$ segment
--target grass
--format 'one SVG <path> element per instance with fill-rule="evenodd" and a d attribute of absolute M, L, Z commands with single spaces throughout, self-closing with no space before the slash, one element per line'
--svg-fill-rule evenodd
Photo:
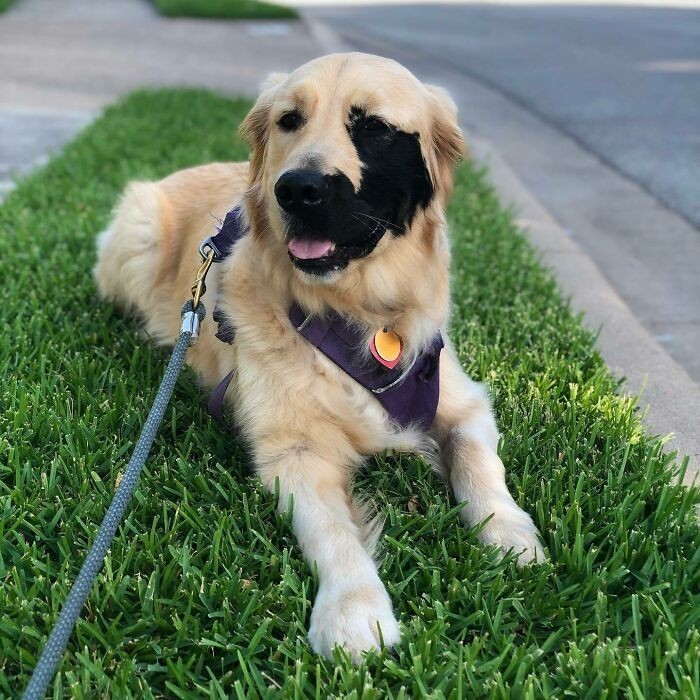
<path fill-rule="evenodd" d="M 208 418 L 194 377 L 188 372 L 180 383 L 136 495 L 55 680 L 53 697 L 350 697 L 359 698 L 564 697 L 697 697 L 700 684 L 700 554 L 693 494 L 673 485 L 670 460 L 640 426 L 633 399 L 619 396 L 590 336 L 571 312 L 479 172 L 462 167 L 450 213 L 454 242 L 454 308 L 451 334 L 467 371 L 492 386 L 511 489 L 542 531 L 552 561 L 521 571 L 476 543 L 475 533 L 462 527 L 444 486 L 419 459 L 377 457 L 360 478 L 359 489 L 372 494 L 387 518 L 381 572 L 403 626 L 404 640 L 395 655 L 379 653 L 357 669 L 339 655 L 337 665 L 313 656 L 304 639 L 317 582 L 296 547 L 287 519 L 277 515 L 274 501 L 250 475 L 243 450 Z M 211 160 L 246 157 L 246 147 L 232 132 L 250 105 L 202 91 L 138 92 L 110 110 L 41 171 L 25 179 L 0 208 L 0 272 L 4 331 L 0 337 L 0 668 L 0 696 L 13 697 L 24 684 L 104 512 L 154 395 L 168 355 L 138 337 L 135 323 L 97 300 L 91 276 L 95 236 L 105 225 L 120 190 L 129 178 L 157 178 L 177 168 Z"/>
<path fill-rule="evenodd" d="M 15 0 L 0 0 L 0 14 L 6 11 L 11 6 L 14 4 Z"/>
<path fill-rule="evenodd" d="M 293 19 L 298 17 L 298 13 L 293 8 L 256 0 L 153 0 L 159 12 L 164 15 L 171 17 L 186 17 L 232 19 Z"/>

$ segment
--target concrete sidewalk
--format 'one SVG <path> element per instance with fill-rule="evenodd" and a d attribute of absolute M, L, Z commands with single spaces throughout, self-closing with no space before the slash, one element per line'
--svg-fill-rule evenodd
<path fill-rule="evenodd" d="M 12 182 L 68 140 L 104 107 L 128 91 L 141 87 L 197 85 L 228 93 L 257 94 L 261 80 L 272 71 L 289 71 L 322 52 L 303 21 L 236 22 L 161 18 L 147 0 L 22 0 L 0 17 L 0 197 L 12 186 Z"/>

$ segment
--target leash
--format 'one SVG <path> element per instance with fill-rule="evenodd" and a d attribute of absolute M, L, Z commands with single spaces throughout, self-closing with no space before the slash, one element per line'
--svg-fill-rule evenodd
<path fill-rule="evenodd" d="M 99 530 L 45 645 L 23 696 L 23 700 L 42 700 L 53 677 L 96 577 L 99 572 L 117 529 L 122 520 L 152 446 L 185 360 L 188 348 L 198 341 L 200 327 L 206 312 L 200 300 L 206 289 L 205 278 L 213 262 L 217 262 L 217 251 L 205 241 L 200 248 L 202 259 L 192 290 L 192 299 L 187 301 L 182 310 L 182 325 L 164 376 L 153 404 L 118 488 L 100 526 Z"/>

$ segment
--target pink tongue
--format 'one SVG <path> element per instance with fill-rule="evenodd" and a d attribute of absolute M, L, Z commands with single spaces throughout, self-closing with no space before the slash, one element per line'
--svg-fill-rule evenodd
<path fill-rule="evenodd" d="M 333 245 L 330 240 L 321 240 L 305 239 L 294 237 L 288 244 L 288 249 L 296 258 L 303 259 L 315 259 L 323 257 L 331 251 Z"/>

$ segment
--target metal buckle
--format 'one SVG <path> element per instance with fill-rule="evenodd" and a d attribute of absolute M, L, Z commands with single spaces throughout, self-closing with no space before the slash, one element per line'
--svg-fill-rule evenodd
<path fill-rule="evenodd" d="M 224 257 L 214 243 L 212 237 L 206 237 L 200 244 L 199 248 L 199 252 L 203 261 L 207 259 L 209 255 L 206 249 L 209 249 L 209 252 L 213 251 L 214 255 L 213 262 L 220 262 Z"/>

